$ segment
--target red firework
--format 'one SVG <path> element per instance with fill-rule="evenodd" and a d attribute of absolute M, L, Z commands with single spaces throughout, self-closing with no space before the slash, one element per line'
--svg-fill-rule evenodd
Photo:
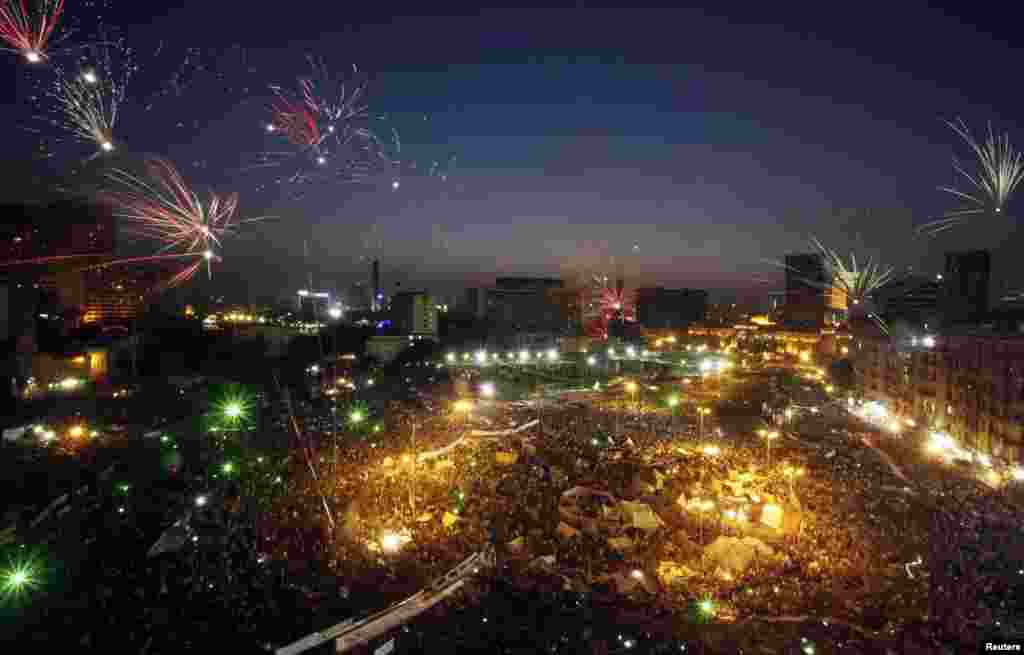
<path fill-rule="evenodd" d="M 45 59 L 47 47 L 63 11 L 64 0 L 39 0 L 38 5 L 33 6 L 25 0 L 0 0 L 0 37 L 16 51 L 20 53 L 31 63 L 37 63 Z"/>
<path fill-rule="evenodd" d="M 610 321 L 619 320 L 632 323 L 635 319 L 635 307 L 631 296 L 624 291 L 606 286 L 600 289 L 598 300 L 598 307 L 599 313 L 597 317 L 590 321 L 586 327 L 587 334 L 593 338 L 604 339 L 608 338 L 608 328 Z"/>
<path fill-rule="evenodd" d="M 278 91 L 277 97 L 272 104 L 273 120 L 268 126 L 268 131 L 275 132 L 280 131 L 295 145 L 300 147 L 315 148 L 322 142 L 322 136 L 316 117 L 310 108 L 303 103 L 293 101 Z"/>
<path fill-rule="evenodd" d="M 233 233 L 240 222 L 235 219 L 239 200 L 237 193 L 224 196 L 211 193 L 205 203 L 186 183 L 172 164 L 165 160 L 153 158 L 146 161 L 147 177 L 141 178 L 121 170 L 115 170 L 107 175 L 125 190 L 108 193 L 107 197 L 115 203 L 117 216 L 126 221 L 130 230 L 137 236 L 162 244 L 157 256 L 164 255 L 202 258 L 207 264 L 209 274 L 211 262 L 218 259 L 213 247 L 220 247 L 222 238 Z M 261 219 L 250 219 L 242 222 L 251 222 Z M 194 273 L 198 267 L 190 267 Z"/>

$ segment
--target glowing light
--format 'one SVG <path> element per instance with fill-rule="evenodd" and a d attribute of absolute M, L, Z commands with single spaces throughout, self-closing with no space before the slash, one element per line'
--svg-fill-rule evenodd
<path fill-rule="evenodd" d="M 1024 481 L 1024 468 L 1019 467 L 1015 467 L 1011 473 L 1012 476 L 1015 481 Z"/>
<path fill-rule="evenodd" d="M 487 354 L 486 351 L 478 351 L 475 355 L 475 359 L 478 364 L 482 364 L 486 362 L 487 358 Z"/>
<path fill-rule="evenodd" d="M 400 180 L 396 179 L 392 181 L 391 186 L 393 190 L 396 190 L 400 188 Z"/>
<path fill-rule="evenodd" d="M 229 461 L 230 462 L 225 462 L 222 466 L 222 470 L 225 474 L 229 474 L 234 471 L 234 467 L 233 463 Z"/>
<path fill-rule="evenodd" d="M 626 349 L 626 353 L 628 357 L 634 357 L 636 356 L 636 352 L 634 347 L 630 346 L 629 345 Z"/>
<path fill-rule="evenodd" d="M 668 405 L 673 408 L 677 407 L 679 403 L 679 398 L 675 395 L 671 395 L 667 400 Z"/>
<path fill-rule="evenodd" d="M 549 349 L 546 354 L 548 361 L 554 361 L 558 359 L 558 351 L 554 349 Z"/>
<path fill-rule="evenodd" d="M 639 580 L 644 578 L 644 572 L 638 569 L 634 569 L 631 573 L 631 576 L 635 579 Z"/>
<path fill-rule="evenodd" d="M 456 361 L 456 357 L 454 353 L 448 353 L 446 356 L 446 360 L 448 363 L 452 363 Z"/>
<path fill-rule="evenodd" d="M 465 400 L 462 400 L 454 402 L 453 409 L 457 412 L 467 413 L 473 410 L 473 404 L 470 402 Z"/>
<path fill-rule="evenodd" d="M 714 616 L 716 610 L 715 605 L 712 600 L 708 599 L 703 599 L 698 604 L 698 608 L 701 613 L 706 617 Z"/>
<path fill-rule="evenodd" d="M 638 385 L 633 381 L 628 381 L 625 385 L 626 391 L 630 393 L 635 393 L 638 389 Z"/>
<path fill-rule="evenodd" d="M 79 438 L 83 436 L 85 432 L 84 428 L 80 425 L 75 425 L 69 429 L 68 435 L 74 438 Z"/>
<path fill-rule="evenodd" d="M 595 366 L 597 362 L 596 357 L 595 357 L 591 355 L 587 357 L 586 361 L 589 366 Z"/>
<path fill-rule="evenodd" d="M 484 397 L 489 398 L 493 398 L 495 395 L 495 385 L 490 382 L 486 382 L 480 385 L 480 394 Z"/>
<path fill-rule="evenodd" d="M 709 457 L 714 457 L 718 456 L 721 452 L 719 446 L 709 445 L 702 448 L 702 453 Z"/>
<path fill-rule="evenodd" d="M 401 549 L 403 545 L 407 544 L 411 541 L 411 537 L 405 534 L 389 531 L 382 533 L 380 540 L 380 548 L 386 553 L 394 553 Z"/>
<path fill-rule="evenodd" d="M 922 340 L 922 345 L 927 348 L 933 348 L 936 344 L 934 337 L 930 336 L 925 336 Z"/>
<path fill-rule="evenodd" d="M 207 497 L 204 495 L 200 495 L 195 498 L 195 505 L 198 507 L 202 507 L 206 505 L 208 501 Z"/>
<path fill-rule="evenodd" d="M 35 571 L 33 566 L 27 562 L 20 562 L 13 566 L 4 573 L 2 589 L 5 595 L 14 595 L 36 586 L 37 582 Z"/>
<path fill-rule="evenodd" d="M 359 424 L 364 420 L 365 416 L 361 410 L 354 410 L 349 414 L 350 421 L 354 424 Z"/>

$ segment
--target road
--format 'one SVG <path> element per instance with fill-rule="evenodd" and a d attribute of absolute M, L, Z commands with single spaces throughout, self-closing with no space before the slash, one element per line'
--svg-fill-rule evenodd
<path fill-rule="evenodd" d="M 326 630 L 317 632 L 276 650 L 276 655 L 297 655 L 334 639 L 336 644 L 336 652 L 342 653 L 365 644 L 410 621 L 430 608 L 456 593 L 483 568 L 493 565 L 493 557 L 488 553 L 475 553 L 423 590 L 389 607 L 361 620 L 349 619 Z"/>

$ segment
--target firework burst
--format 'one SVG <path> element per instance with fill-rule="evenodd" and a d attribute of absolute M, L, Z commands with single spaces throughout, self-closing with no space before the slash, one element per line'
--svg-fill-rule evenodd
<path fill-rule="evenodd" d="M 93 144 L 97 150 L 93 157 L 115 150 L 114 130 L 121 107 L 124 102 L 129 77 L 128 68 L 120 77 L 114 73 L 109 51 L 99 58 L 100 65 L 96 67 L 83 67 L 73 73 L 59 72 L 52 95 L 57 101 L 62 120 L 57 123 L 77 140 Z"/>
<path fill-rule="evenodd" d="M 10 45 L 12 50 L 21 54 L 30 63 L 40 63 L 46 59 L 49 44 L 63 12 L 64 0 L 38 0 L 34 3 L 28 0 L 0 0 L 0 38 Z"/>
<path fill-rule="evenodd" d="M 257 166 L 276 167 L 293 167 L 293 172 L 278 179 L 278 183 L 306 183 L 320 181 L 337 181 L 350 182 L 367 180 L 377 169 L 395 162 L 387 154 L 387 142 L 377 136 L 373 128 L 375 119 L 365 104 L 367 83 L 333 75 L 323 63 L 311 59 L 312 74 L 299 80 L 298 93 L 291 94 L 279 87 L 270 87 L 276 96 L 271 105 L 272 119 L 266 126 L 266 133 L 282 136 L 291 146 L 290 150 L 264 152 Z M 358 76 L 358 70 L 353 66 L 353 76 Z"/>
<path fill-rule="evenodd" d="M 837 289 L 845 296 L 848 304 L 857 305 L 869 301 L 880 288 L 893 279 L 894 268 L 884 268 L 869 258 L 859 265 L 855 254 L 851 254 L 849 266 L 838 253 L 825 247 L 820 241 L 812 237 L 812 243 L 823 257 L 828 289 Z"/>
<path fill-rule="evenodd" d="M 962 188 L 951 187 L 938 187 L 942 191 L 948 193 L 964 204 L 961 208 L 949 211 L 940 218 L 921 227 L 920 231 L 929 234 L 935 234 L 955 226 L 977 215 L 993 215 L 1003 213 L 1011 196 L 1024 177 L 1024 163 L 1021 152 L 1014 149 L 1007 134 L 997 137 L 989 124 L 987 139 L 983 143 L 976 140 L 962 120 L 946 124 L 967 143 L 975 161 L 973 167 L 966 167 L 954 158 L 954 169 L 964 184 Z"/>
<path fill-rule="evenodd" d="M 120 186 L 122 190 L 106 194 L 116 206 L 116 215 L 127 222 L 129 231 L 140 238 L 162 244 L 157 255 L 196 257 L 199 263 L 206 262 L 208 275 L 212 274 L 211 265 L 217 257 L 214 248 L 220 248 L 222 239 L 234 233 L 240 223 L 251 222 L 262 219 L 236 220 L 238 194 L 221 195 L 210 193 L 205 202 L 190 188 L 172 164 L 164 159 L 153 158 L 146 161 L 147 176 L 143 178 L 119 169 L 108 174 L 109 178 Z M 190 266 L 192 272 L 180 281 L 189 278 L 200 266 Z"/>
<path fill-rule="evenodd" d="M 588 334 L 596 338 L 607 338 L 609 324 L 614 320 L 621 320 L 630 322 L 635 320 L 635 305 L 633 297 L 617 284 L 610 286 L 608 276 L 597 274 L 592 277 L 590 286 L 583 293 L 590 296 L 589 302 L 596 304 L 596 316 L 590 321 L 586 327 Z M 582 302 L 587 303 L 588 299 L 584 297 Z"/>

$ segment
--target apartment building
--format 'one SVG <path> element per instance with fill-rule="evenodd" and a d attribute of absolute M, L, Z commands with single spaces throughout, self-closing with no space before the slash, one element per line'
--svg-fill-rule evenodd
<path fill-rule="evenodd" d="M 853 353 L 864 394 L 871 399 L 883 401 L 896 413 L 944 430 L 964 444 L 981 452 L 1018 462 L 1024 460 L 1024 336 L 963 331 L 934 336 L 912 337 L 909 342 L 871 336 L 860 336 L 854 341 Z"/>

